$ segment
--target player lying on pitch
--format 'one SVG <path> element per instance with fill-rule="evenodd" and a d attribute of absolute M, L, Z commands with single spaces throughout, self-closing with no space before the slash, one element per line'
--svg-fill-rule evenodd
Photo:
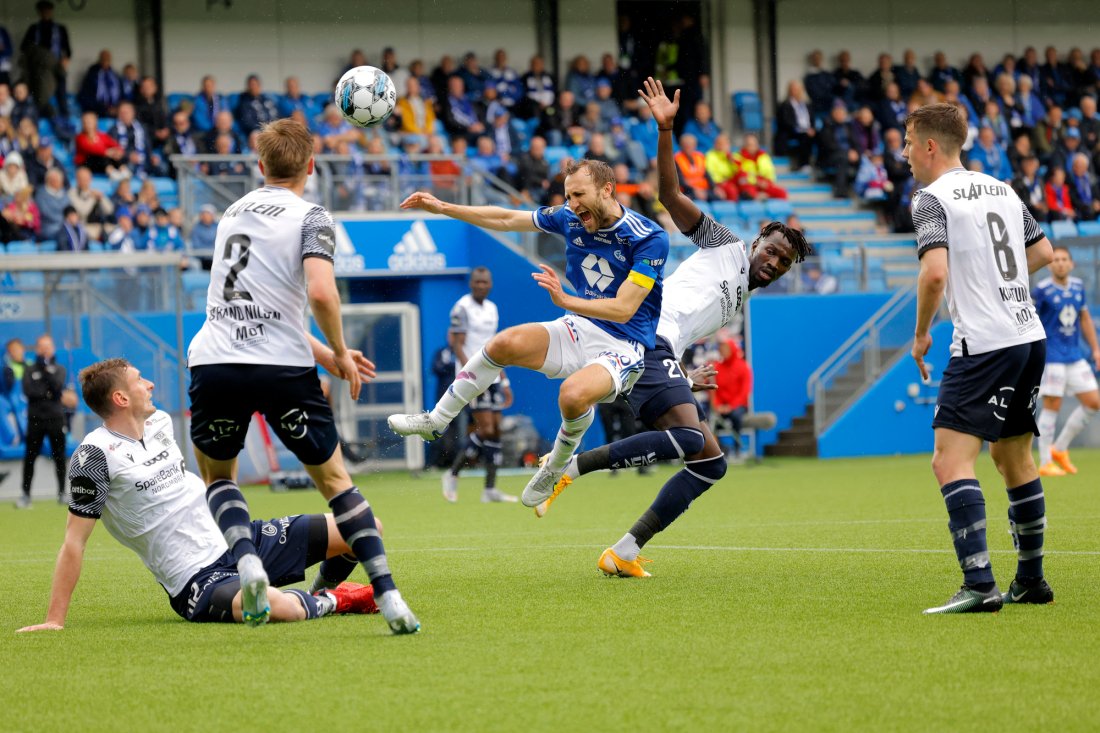
<path fill-rule="evenodd" d="M 99 519 L 115 539 L 136 553 L 169 595 L 171 607 L 184 619 L 197 622 L 240 622 L 242 618 L 240 584 L 235 560 L 206 504 L 206 486 L 199 477 L 185 470 L 183 457 L 174 437 L 171 416 L 155 408 L 152 401 L 153 384 L 123 359 L 108 359 L 81 370 L 79 377 L 85 403 L 103 419 L 103 425 L 87 435 L 69 462 L 71 496 L 65 538 L 57 559 L 45 622 L 18 631 L 62 630 L 80 573 L 86 544 Z M 331 514 L 290 516 L 251 523 L 252 538 L 276 586 L 303 581 L 307 567 L 322 563 L 310 591 L 268 589 L 272 621 L 300 621 L 337 613 L 377 613 L 372 586 L 343 582 L 358 565 Z M 364 377 L 371 372 L 368 362 L 354 355 Z"/>
<path fill-rule="evenodd" d="M 682 373 L 679 357 L 693 342 L 710 337 L 730 323 L 753 289 L 765 287 L 785 274 L 812 251 L 801 232 L 774 221 L 764 226 L 749 250 L 734 233 L 705 214 L 680 190 L 673 157 L 671 129 L 679 106 L 679 90 L 670 101 L 661 84 L 651 78 L 644 82 L 645 92 L 639 92 L 652 111 L 660 132 L 658 151 L 659 197 L 679 229 L 699 247 L 666 281 L 655 348 L 646 350 L 644 371 L 627 397 L 634 411 L 649 431 L 573 456 L 549 498 L 535 509 L 538 516 L 543 516 L 559 493 L 579 476 L 593 471 L 643 465 L 666 460 L 683 460 L 686 465 L 663 486 L 651 506 L 616 544 L 602 552 L 597 567 L 606 574 L 627 577 L 647 577 L 639 551 L 655 534 L 667 528 L 697 498 L 725 475 L 726 461 L 692 394 L 692 381 Z"/>

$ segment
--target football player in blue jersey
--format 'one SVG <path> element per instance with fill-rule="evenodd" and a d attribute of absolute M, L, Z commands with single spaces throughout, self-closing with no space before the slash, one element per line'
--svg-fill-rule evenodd
<path fill-rule="evenodd" d="M 438 437 L 463 408 L 492 384 L 504 367 L 517 366 L 538 371 L 553 379 L 564 379 L 558 399 L 562 420 L 552 451 L 526 487 L 520 500 L 527 506 L 536 506 L 549 496 L 595 415 L 594 405 L 628 392 L 642 372 L 645 349 L 654 348 L 656 324 L 660 314 L 663 272 L 669 249 L 669 236 L 656 223 L 621 205 L 615 198 L 614 173 L 606 163 L 588 159 L 572 162 L 566 170 L 565 191 L 567 205 L 527 211 L 455 205 L 423 192 L 414 193 L 401 204 L 402 208 L 441 214 L 484 228 L 502 231 L 555 233 L 564 239 L 566 248 L 566 275 L 577 295 L 567 294 L 553 269 L 543 264 L 533 278 L 567 314 L 555 321 L 517 325 L 497 334 L 468 360 L 431 412 L 389 416 L 389 427 L 401 436 L 417 435 L 428 441 Z"/>
<path fill-rule="evenodd" d="M 1032 298 L 1047 335 L 1047 359 L 1040 387 L 1043 403 L 1038 423 L 1040 476 L 1061 476 L 1078 473 L 1070 459 L 1068 448 L 1073 439 L 1081 432 L 1100 408 L 1100 393 L 1093 369 L 1100 369 L 1100 344 L 1086 303 L 1084 283 L 1078 278 L 1069 276 L 1075 266 L 1068 248 L 1054 247 L 1053 260 L 1049 267 L 1051 276 L 1039 282 L 1032 292 Z M 1063 396 L 1068 392 L 1075 395 L 1080 403 L 1054 439 L 1056 423 Z M 1083 335 L 1091 350 L 1091 363 L 1082 356 L 1079 339 Z"/>

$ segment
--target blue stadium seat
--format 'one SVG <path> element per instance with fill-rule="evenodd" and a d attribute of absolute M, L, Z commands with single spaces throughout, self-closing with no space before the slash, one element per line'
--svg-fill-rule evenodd
<path fill-rule="evenodd" d="M 7 252 L 10 254 L 35 254 L 39 251 L 33 241 L 20 241 L 12 241 L 7 244 Z"/>
<path fill-rule="evenodd" d="M 93 176 L 92 178 L 91 185 L 92 189 L 99 191 L 105 195 L 110 196 L 116 187 L 115 183 L 107 176 Z"/>
<path fill-rule="evenodd" d="M 40 252 L 56 252 L 58 248 L 57 242 L 53 240 L 46 240 L 38 243 L 38 248 Z"/>
<path fill-rule="evenodd" d="M 563 146 L 547 146 L 545 156 L 552 171 L 556 169 L 561 160 L 571 155 L 569 149 Z"/>
<path fill-rule="evenodd" d="M 1074 237 L 1078 236 L 1078 226 L 1072 221 L 1063 221 L 1052 222 L 1052 228 L 1055 239 L 1060 239 L 1064 237 Z"/>
<path fill-rule="evenodd" d="M 1078 235 L 1080 236 L 1100 236 L 1100 221 L 1081 221 L 1077 223 Z"/>
<path fill-rule="evenodd" d="M 1050 223 L 1042 222 L 1038 224 L 1045 234 L 1046 234 L 1047 238 L 1053 240 L 1054 238 L 1054 231 Z"/>
<path fill-rule="evenodd" d="M 761 101 L 759 95 L 753 91 L 740 91 L 732 93 L 732 103 L 740 119 L 742 129 L 748 131 L 761 131 L 764 125 Z"/>
<path fill-rule="evenodd" d="M 710 203 L 710 212 L 714 217 L 735 216 L 739 215 L 740 210 L 737 202 L 733 201 L 726 201 L 718 200 Z"/>
<path fill-rule="evenodd" d="M 180 107 L 180 103 L 185 100 L 193 101 L 193 96 L 189 93 L 174 92 L 168 94 L 166 100 L 170 111 L 176 111 Z"/>
<path fill-rule="evenodd" d="M 793 206 L 790 201 L 781 199 L 770 199 L 764 203 L 767 215 L 775 219 L 784 220 L 793 213 Z"/>
<path fill-rule="evenodd" d="M 718 217 L 718 222 L 728 228 L 735 234 L 742 238 L 747 238 L 751 239 L 750 235 L 752 231 L 748 222 L 738 216 L 727 216 Z"/>
<path fill-rule="evenodd" d="M 106 133 L 111 131 L 115 124 L 115 120 L 113 118 L 101 117 L 98 120 L 97 127 L 100 132 Z"/>
<path fill-rule="evenodd" d="M 52 137 L 54 134 L 53 127 L 48 118 L 41 118 L 38 122 L 38 129 L 39 135 L 45 137 L 47 136 Z"/>
<path fill-rule="evenodd" d="M 695 203 L 700 212 L 710 215 L 713 215 L 713 211 L 709 203 L 705 201 L 695 201 Z"/>
<path fill-rule="evenodd" d="M 753 201 L 744 201 L 739 203 L 739 212 L 742 218 L 752 222 L 758 221 L 759 219 L 766 218 L 769 214 L 764 203 Z"/>

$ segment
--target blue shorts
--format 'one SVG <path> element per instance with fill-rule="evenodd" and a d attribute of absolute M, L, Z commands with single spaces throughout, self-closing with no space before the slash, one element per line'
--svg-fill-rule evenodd
<path fill-rule="evenodd" d="M 934 428 L 943 427 L 978 437 L 990 442 L 1029 434 L 1038 434 L 1034 413 L 1045 363 L 1045 339 L 976 355 L 952 356 L 943 374 L 932 424 Z"/>
<path fill-rule="evenodd" d="M 480 411 L 491 411 L 498 412 L 502 411 L 505 399 L 503 388 L 498 382 L 490 385 L 486 391 L 479 395 L 468 405 L 468 409 L 473 412 Z"/>
<path fill-rule="evenodd" d="M 191 436 L 194 445 L 206 455 L 216 460 L 231 460 L 242 451 L 253 412 L 260 412 L 284 445 L 306 466 L 321 465 L 331 457 L 340 443 L 332 410 L 322 391 L 316 368 L 237 364 L 214 364 L 192 367 L 189 393 L 192 413 Z"/>
<path fill-rule="evenodd" d="M 654 348 L 646 350 L 644 361 L 644 371 L 627 396 L 628 401 L 636 417 L 649 428 L 653 428 L 655 421 L 670 409 L 679 405 L 694 405 L 698 412 L 700 420 L 704 420 L 704 414 L 693 396 L 690 382 L 684 374 L 678 358 L 672 351 L 669 343 L 662 336 L 657 336 Z"/>
<path fill-rule="evenodd" d="M 252 521 L 252 537 L 272 586 L 278 587 L 303 581 L 307 568 L 326 558 L 328 545 L 328 524 L 324 515 L 295 515 L 266 521 L 258 520 Z M 227 550 L 219 559 L 193 576 L 185 589 L 169 600 L 173 609 L 186 620 L 197 622 L 234 622 L 232 602 L 240 588 L 235 556 Z"/>

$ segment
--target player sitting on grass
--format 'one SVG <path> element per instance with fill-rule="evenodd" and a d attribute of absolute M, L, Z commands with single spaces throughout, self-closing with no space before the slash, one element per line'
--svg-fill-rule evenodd
<path fill-rule="evenodd" d="M 417 435 L 427 440 L 436 439 L 465 406 L 489 388 L 505 366 L 521 366 L 564 381 L 558 394 L 562 422 L 548 459 L 526 486 L 521 499 L 526 506 L 536 506 L 549 496 L 594 417 L 594 405 L 628 392 L 642 371 L 644 350 L 654 347 L 654 330 L 661 306 L 662 276 L 670 238 L 656 223 L 622 206 L 614 197 L 615 181 L 611 168 L 601 161 L 581 160 L 569 165 L 564 184 L 568 206 L 544 207 L 533 212 L 491 207 L 473 207 L 441 202 L 429 193 L 414 193 L 401 204 L 402 209 L 420 209 L 493 230 L 554 233 L 566 240 L 566 274 L 578 295 L 566 294 L 556 273 L 545 264 L 533 277 L 549 294 L 553 303 L 571 313 L 551 322 L 519 325 L 496 334 L 468 360 L 435 407 L 429 413 L 389 416 L 389 426 L 399 435 Z"/>
<path fill-rule="evenodd" d="M 206 487 L 199 477 L 185 470 L 183 456 L 174 438 L 171 417 L 152 405 L 153 384 L 123 359 L 108 359 L 85 368 L 79 375 L 85 403 L 103 419 L 103 425 L 87 435 L 70 460 L 71 495 L 65 537 L 57 559 L 45 622 L 18 631 L 62 630 L 82 566 L 87 541 L 100 518 L 113 538 L 137 554 L 169 595 L 171 607 L 186 620 L 198 622 L 240 622 L 242 618 L 240 583 L 235 559 L 206 504 Z M 252 538 L 276 586 L 303 581 L 305 569 L 321 561 L 320 571 L 310 592 L 295 589 L 284 591 L 268 588 L 272 621 L 300 621 L 337 613 L 377 613 L 372 586 L 343 582 L 357 565 L 331 514 L 291 516 L 251 523 Z"/>
<path fill-rule="evenodd" d="M 573 457 L 551 495 L 535 512 L 542 517 L 556 496 L 578 476 L 597 470 L 643 465 L 665 460 L 684 460 L 685 467 L 666 482 L 651 506 L 616 544 L 604 551 L 598 561 L 599 569 L 610 576 L 648 577 L 638 552 L 655 534 L 667 528 L 696 499 L 721 478 L 726 470 L 726 460 L 692 395 L 693 381 L 683 374 L 678 357 L 694 342 L 711 336 L 730 323 L 743 306 L 751 290 L 768 286 L 811 252 L 803 234 L 776 221 L 763 226 L 748 254 L 743 240 L 705 214 L 680 190 L 672 152 L 672 128 L 679 104 L 679 90 L 670 101 L 660 83 L 650 78 L 640 94 L 652 111 L 659 128 L 658 151 L 659 197 L 679 229 L 699 247 L 667 280 L 655 347 L 646 351 L 644 373 L 627 397 L 637 416 L 650 430 Z"/>

